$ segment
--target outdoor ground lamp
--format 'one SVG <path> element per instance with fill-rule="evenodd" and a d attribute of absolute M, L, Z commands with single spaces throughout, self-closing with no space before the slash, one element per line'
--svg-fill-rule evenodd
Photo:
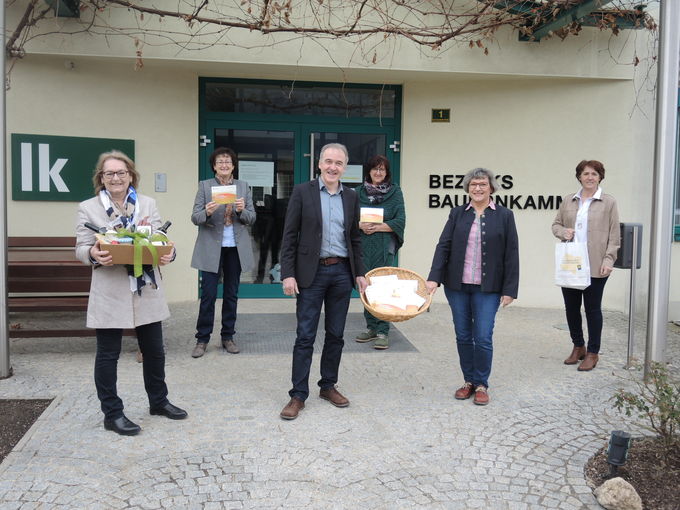
<path fill-rule="evenodd" d="M 613 475 L 617 472 L 618 467 L 624 464 L 626 460 L 631 438 L 629 433 L 622 431 L 613 431 L 610 438 L 607 453 L 607 461 L 610 465 L 610 474 Z"/>

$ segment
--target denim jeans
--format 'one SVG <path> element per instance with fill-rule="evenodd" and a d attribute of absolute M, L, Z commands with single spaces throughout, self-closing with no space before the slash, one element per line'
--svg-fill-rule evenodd
<path fill-rule="evenodd" d="M 299 289 L 296 306 L 297 326 L 297 335 L 293 351 L 292 374 L 292 388 L 289 392 L 290 396 L 306 400 L 309 395 L 309 376 L 314 346 L 322 305 L 325 313 L 325 336 L 320 365 L 321 378 L 318 383 L 321 389 L 330 388 L 337 383 L 340 363 L 344 342 L 343 338 L 346 318 L 353 286 L 349 261 L 327 266 L 319 265 L 314 280 L 309 287 Z"/>
<path fill-rule="evenodd" d="M 443 287 L 452 312 L 460 364 L 465 381 L 473 384 L 488 387 L 488 380 L 491 371 L 493 352 L 493 331 L 496 313 L 500 304 L 501 293 L 494 293 L 482 292 L 479 285 L 462 284 L 462 289 L 458 291 Z"/>
<path fill-rule="evenodd" d="M 582 326 L 581 304 L 583 301 L 588 331 L 588 339 L 587 352 L 598 354 L 600 349 L 603 321 L 601 305 L 604 287 L 608 277 L 603 278 L 591 278 L 591 285 L 583 290 L 562 288 L 567 320 L 572 341 L 575 347 L 581 347 L 585 345 Z"/>
<path fill-rule="evenodd" d="M 122 329 L 96 329 L 96 340 L 97 344 L 94 371 L 94 379 L 98 397 L 106 419 L 116 419 L 123 415 L 123 403 L 117 393 L 117 365 L 121 349 Z M 143 356 L 143 374 L 144 384 L 148 397 L 150 408 L 156 408 L 161 407 L 168 403 L 167 396 L 168 392 L 165 380 L 164 364 L 165 360 L 161 321 L 136 327 L 136 331 L 140 350 Z"/>
<path fill-rule="evenodd" d="M 218 272 L 202 272 L 201 297 L 195 335 L 198 342 L 208 343 L 213 330 L 215 307 L 220 271 L 223 273 L 223 294 L 221 324 L 221 340 L 232 340 L 235 333 L 235 326 L 237 310 L 237 295 L 240 281 L 241 271 L 240 259 L 236 247 L 222 247 Z"/>

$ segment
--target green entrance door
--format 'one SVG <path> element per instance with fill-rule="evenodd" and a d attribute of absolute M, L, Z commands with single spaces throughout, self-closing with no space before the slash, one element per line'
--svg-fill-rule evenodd
<path fill-rule="evenodd" d="M 253 240 L 255 267 L 252 272 L 242 273 L 239 297 L 284 297 L 281 286 L 279 258 L 281 240 L 288 201 L 294 185 L 315 178 L 318 174 L 318 160 L 322 146 L 328 143 L 343 143 L 348 149 L 350 160 L 342 183 L 356 188 L 361 182 L 363 163 L 374 154 L 386 154 L 392 165 L 394 179 L 398 182 L 398 157 L 394 122 L 384 122 L 382 126 L 364 119 L 341 118 L 331 115 L 326 116 L 290 115 L 284 113 L 260 115 L 233 112 L 213 113 L 203 114 L 200 180 L 214 176 L 209 164 L 209 155 L 218 147 L 229 147 L 238 154 L 239 162 L 238 178 L 247 182 L 251 186 L 257 221 L 249 230 Z M 230 91 L 234 84 L 217 82 L 220 100 Z M 232 104 L 241 104 L 230 98 L 227 109 L 237 109 Z M 265 101 L 260 97 L 250 102 L 258 105 Z M 207 92 L 206 105 L 212 102 Z M 209 83 L 202 83 L 209 90 Z"/>

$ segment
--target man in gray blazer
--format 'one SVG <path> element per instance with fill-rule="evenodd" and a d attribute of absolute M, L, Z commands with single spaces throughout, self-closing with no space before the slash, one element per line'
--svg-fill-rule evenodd
<path fill-rule="evenodd" d="M 284 228 L 280 261 L 283 290 L 286 295 L 296 295 L 297 336 L 293 352 L 291 398 L 280 414 L 281 418 L 291 420 L 296 418 L 309 394 L 308 381 L 313 351 L 322 305 L 325 310 L 325 339 L 321 359 L 320 397 L 339 407 L 348 407 L 349 401 L 335 389 L 344 340 L 344 328 L 352 289 L 355 282 L 360 292 L 366 288 L 358 224 L 360 207 L 357 192 L 347 187 L 343 187 L 340 181 L 349 159 L 347 149 L 342 144 L 328 144 L 322 148 L 319 161 L 320 178 L 295 186 L 289 202 Z"/>

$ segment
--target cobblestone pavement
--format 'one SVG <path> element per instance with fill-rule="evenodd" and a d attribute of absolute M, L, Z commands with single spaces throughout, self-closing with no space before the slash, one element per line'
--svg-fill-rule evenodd
<path fill-rule="evenodd" d="M 630 373 L 622 369 L 626 355 L 627 321 L 621 313 L 606 313 L 600 365 L 589 374 L 561 364 L 571 349 L 562 310 L 524 309 L 514 305 L 498 313 L 489 406 L 479 407 L 452 397 L 461 380 L 448 306 L 436 303 L 430 312 L 396 326 L 417 349 L 410 352 L 374 351 L 369 343 L 343 356 L 339 389 L 352 400 L 349 408 L 337 409 L 313 393 L 297 420 L 287 423 L 277 416 L 288 399 L 291 353 L 227 355 L 212 342 L 204 359 L 191 359 L 196 303 L 173 305 L 173 317 L 166 322 L 167 376 L 171 401 L 189 411 L 189 419 L 177 422 L 149 415 L 133 341 L 128 338 L 119 365 L 119 392 L 125 401 L 127 417 L 143 426 L 139 437 L 122 437 L 104 430 L 92 379 L 94 339 L 12 340 L 14 376 L 0 383 L 0 398 L 56 398 L 0 467 L 0 508 L 156 509 L 169 508 L 440 509 L 599 509 L 583 474 L 584 464 L 615 429 L 637 430 L 607 401 Z M 293 313 L 293 300 L 241 300 L 239 313 Z M 670 325 L 667 351 L 677 367 L 680 356 L 680 328 Z M 644 332 L 638 327 L 636 353 L 642 353 Z M 315 354 L 312 376 L 318 375 L 318 358 Z M 351 311 L 360 312 L 360 303 L 353 299 Z"/>

